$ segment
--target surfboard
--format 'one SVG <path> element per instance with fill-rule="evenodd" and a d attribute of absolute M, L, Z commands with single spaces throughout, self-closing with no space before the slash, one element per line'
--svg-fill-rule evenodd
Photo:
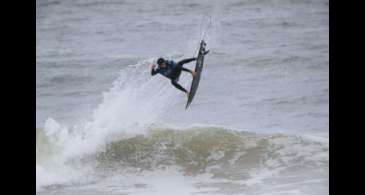
<path fill-rule="evenodd" d="M 190 90 L 190 94 L 187 101 L 186 108 L 184 109 L 187 109 L 193 100 L 199 85 L 201 74 L 203 67 L 204 60 L 204 56 L 206 44 L 203 39 L 200 44 L 200 49 L 199 47 L 198 55 L 195 68 L 196 76 L 194 76 L 192 81 Z"/>

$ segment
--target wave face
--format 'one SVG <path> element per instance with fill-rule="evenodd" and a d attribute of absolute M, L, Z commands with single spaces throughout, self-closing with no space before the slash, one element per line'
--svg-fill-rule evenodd
<path fill-rule="evenodd" d="M 328 140 L 302 136 L 277 134 L 273 135 L 259 135 L 251 133 L 226 129 L 219 127 L 194 127 L 186 129 L 179 129 L 155 127 L 151 126 L 144 134 L 118 138 L 107 144 L 101 150 L 79 157 L 69 159 L 65 164 L 92 167 L 92 173 L 87 175 L 94 175 L 96 180 L 116 174 L 125 175 L 130 172 L 135 174 L 148 171 L 176 169 L 177 173 L 189 177 L 196 177 L 200 175 L 208 174 L 211 179 L 225 183 L 222 187 L 217 187 L 214 192 L 228 193 L 226 188 L 231 185 L 230 189 L 237 192 L 245 187 L 245 191 L 250 190 L 258 191 L 257 185 L 264 186 L 265 191 L 283 185 L 293 189 L 299 186 L 310 186 L 307 188 L 328 183 Z M 46 139 L 37 139 L 37 147 L 42 148 L 37 154 L 37 158 L 52 155 L 50 151 L 52 147 Z M 214 182 L 209 181 L 206 185 L 212 187 Z M 291 180 L 302 180 L 298 183 L 289 181 Z M 311 173 L 311 178 L 308 178 L 308 173 Z M 43 130 L 39 130 L 40 137 Z M 275 181 L 275 185 L 269 183 Z M 87 180 L 82 182 L 91 182 Z"/>
<path fill-rule="evenodd" d="M 98 153 L 94 156 L 101 167 L 113 165 L 112 169 L 116 167 L 134 168 L 138 169 L 147 170 L 159 168 L 163 168 L 167 166 L 179 166 L 186 174 L 196 174 L 208 172 L 218 176 L 241 177 L 235 174 L 238 170 L 247 169 L 256 169 L 263 165 L 268 164 L 267 168 L 275 168 L 282 167 L 287 168 L 297 166 L 297 169 L 303 169 L 313 166 L 326 167 L 328 160 L 328 156 L 324 155 L 328 152 L 328 147 L 325 142 L 315 141 L 301 137 L 293 136 L 279 135 L 261 136 L 249 133 L 219 128 L 205 128 L 201 127 L 182 130 L 162 129 L 152 129 L 145 135 L 140 135 L 126 139 L 119 140 L 108 144 L 103 152 Z"/>

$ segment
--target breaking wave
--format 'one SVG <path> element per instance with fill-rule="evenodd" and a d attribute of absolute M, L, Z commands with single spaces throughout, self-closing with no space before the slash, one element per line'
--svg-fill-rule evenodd
<path fill-rule="evenodd" d="M 166 169 L 172 167 L 177 168 L 183 175 L 193 176 L 206 173 L 211 174 L 213 178 L 224 178 L 224 179 L 249 181 L 255 179 L 261 170 L 270 171 L 269 175 L 265 174 L 269 177 L 284 171 L 294 171 L 320 170 L 328 168 L 328 142 L 326 138 L 321 139 L 317 138 L 301 136 L 277 134 L 273 135 L 259 135 L 251 133 L 232 130 L 219 127 L 202 127 L 183 129 L 179 129 L 150 127 L 146 133 L 118 139 L 106 144 L 102 149 L 94 153 L 88 154 L 81 157 L 68 159 L 67 164 L 75 163 L 76 160 L 83 165 L 92 165 L 93 172 L 109 175 L 118 170 L 132 172 L 151 171 L 159 169 Z M 52 146 L 43 134 L 41 129 L 39 129 L 37 138 L 37 161 L 52 156 Z"/>

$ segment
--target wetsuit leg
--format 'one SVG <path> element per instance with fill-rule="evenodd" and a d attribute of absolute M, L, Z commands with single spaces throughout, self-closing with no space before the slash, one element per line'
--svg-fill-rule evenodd
<path fill-rule="evenodd" d="M 172 73 L 170 78 L 173 80 L 176 80 L 175 82 L 177 83 L 177 79 L 179 79 L 181 72 L 182 71 L 190 72 L 191 74 L 191 70 L 184 68 L 183 65 L 184 64 L 188 63 L 192 61 L 196 60 L 196 58 L 189 58 L 179 61 L 174 69 L 173 73 Z"/>
<path fill-rule="evenodd" d="M 175 80 L 173 81 L 177 82 L 180 76 L 182 69 L 181 67 L 175 67 L 175 68 L 171 74 L 171 80 Z"/>
<path fill-rule="evenodd" d="M 173 85 L 180 90 L 186 93 L 187 93 L 187 90 L 182 87 L 178 82 L 177 84 L 177 80 L 172 79 L 171 81 L 172 85 Z"/>
<path fill-rule="evenodd" d="M 197 59 L 198 58 L 193 57 L 195 58 L 189 58 L 179 61 L 177 64 L 178 67 L 182 67 L 182 65 L 188 63 Z"/>
<path fill-rule="evenodd" d="M 192 73 L 192 71 L 186 68 L 182 67 L 176 67 L 170 78 L 177 81 L 177 79 L 179 79 L 181 72 L 184 71 L 191 73 Z"/>

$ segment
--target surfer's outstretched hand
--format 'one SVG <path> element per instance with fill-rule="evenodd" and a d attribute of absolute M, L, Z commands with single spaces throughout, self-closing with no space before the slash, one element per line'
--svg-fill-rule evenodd
<path fill-rule="evenodd" d="M 155 64 L 150 64 L 151 69 L 153 69 L 157 66 Z"/>

